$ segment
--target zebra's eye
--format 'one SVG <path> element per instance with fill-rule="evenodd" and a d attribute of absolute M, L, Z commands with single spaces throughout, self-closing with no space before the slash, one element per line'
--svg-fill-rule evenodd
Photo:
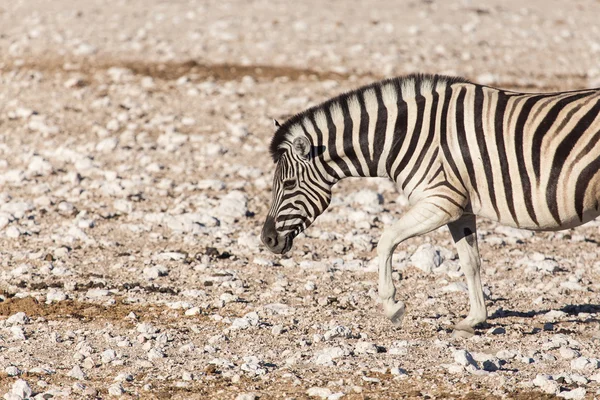
<path fill-rule="evenodd" d="M 295 187 L 295 180 L 291 179 L 283 182 L 283 185 L 284 189 L 291 189 Z"/>

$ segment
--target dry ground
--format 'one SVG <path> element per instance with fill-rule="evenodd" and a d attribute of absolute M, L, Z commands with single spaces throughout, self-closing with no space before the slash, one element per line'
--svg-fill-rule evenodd
<path fill-rule="evenodd" d="M 244 392 L 266 398 L 305 398 L 318 390 L 348 399 L 425 398 L 552 398 L 556 395 L 600 398 L 600 370 L 594 366 L 600 356 L 600 224 L 595 222 L 569 232 L 529 234 L 481 221 L 479 230 L 490 319 L 471 340 L 451 338 L 451 326 L 467 313 L 467 300 L 448 232 L 444 229 L 401 245 L 396 260 L 398 295 L 410 307 L 402 329 L 393 328 L 381 315 L 376 299 L 374 248 L 382 228 L 400 215 L 404 204 L 392 184 L 378 180 L 350 180 L 339 183 L 331 209 L 297 241 L 290 257 L 269 255 L 257 240 L 269 200 L 273 167 L 267 151 L 274 117 L 281 120 L 327 98 L 379 78 L 414 72 L 457 74 L 482 83 L 530 91 L 566 90 L 600 85 L 600 2 L 596 1 L 332 1 L 170 1 L 148 0 L 83 2 L 28 0 L 0 3 L 0 288 L 0 391 L 10 398 L 15 382 L 22 378 L 39 398 L 234 398 Z M 430 273 L 414 266 L 412 254 L 432 250 L 443 256 L 445 261 Z M 533 382 L 538 374 L 553 376 L 550 395 Z M 464 369 L 455 357 L 466 349 L 476 360 Z"/>

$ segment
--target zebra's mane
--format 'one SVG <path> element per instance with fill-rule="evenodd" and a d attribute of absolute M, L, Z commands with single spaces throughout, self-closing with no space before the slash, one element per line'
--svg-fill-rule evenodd
<path fill-rule="evenodd" d="M 324 102 L 299 113 L 286 120 L 275 133 L 271 141 L 270 148 L 270 153 L 274 163 L 277 163 L 282 153 L 280 147 L 282 143 L 286 141 L 290 127 L 299 122 L 305 117 L 310 115 L 321 109 L 328 107 L 333 103 L 344 101 L 351 96 L 363 93 L 370 89 L 380 88 L 385 85 L 391 83 L 398 87 L 402 87 L 403 83 L 407 82 L 414 81 L 415 85 L 422 88 L 426 86 L 431 90 L 436 82 L 444 82 L 448 84 L 461 83 L 471 83 L 467 79 L 459 77 L 453 77 L 441 75 L 427 74 L 412 74 L 384 80 L 369 84 L 348 92 L 339 95 Z"/>

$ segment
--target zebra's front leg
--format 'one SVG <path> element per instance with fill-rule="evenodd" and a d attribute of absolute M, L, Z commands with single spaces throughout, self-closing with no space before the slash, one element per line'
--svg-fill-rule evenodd
<path fill-rule="evenodd" d="M 487 311 L 484 298 L 480 276 L 480 256 L 478 250 L 476 228 L 476 217 L 473 215 L 465 215 L 457 221 L 447 224 L 452 235 L 458 254 L 461 268 L 465 275 L 468 287 L 470 307 L 469 315 L 455 326 L 454 336 L 465 337 L 471 337 L 474 333 L 474 327 L 478 324 L 485 322 L 487 318 Z"/>
<path fill-rule="evenodd" d="M 449 211 L 435 204 L 436 200 L 432 199 L 417 204 L 409 210 L 392 226 L 384 230 L 377 247 L 379 266 L 379 273 L 378 288 L 385 315 L 395 326 L 400 326 L 405 312 L 405 306 L 402 301 L 395 302 L 395 294 L 396 290 L 392 280 L 392 258 L 394 250 L 400 243 L 409 238 L 430 232 L 460 217 L 462 210 L 457 208 Z"/>

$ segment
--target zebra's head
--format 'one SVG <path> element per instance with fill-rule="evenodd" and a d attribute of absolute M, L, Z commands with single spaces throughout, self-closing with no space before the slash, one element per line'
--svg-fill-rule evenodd
<path fill-rule="evenodd" d="M 318 155 L 322 152 L 318 147 L 312 145 L 308 137 L 304 134 L 292 129 L 281 133 L 282 128 L 276 123 L 280 129 L 276 134 L 271 145 L 271 150 L 276 166 L 272 190 L 272 203 L 263 227 L 261 237 L 263 242 L 273 253 L 282 254 L 290 250 L 292 246 L 294 238 L 308 227 L 330 204 L 332 182 L 320 166 L 322 162 Z"/>

